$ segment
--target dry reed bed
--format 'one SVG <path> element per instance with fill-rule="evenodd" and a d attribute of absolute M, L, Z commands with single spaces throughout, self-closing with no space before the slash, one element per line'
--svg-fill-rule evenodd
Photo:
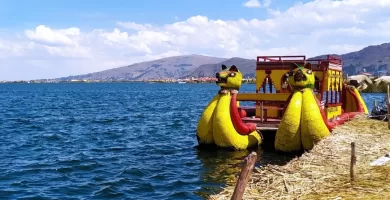
<path fill-rule="evenodd" d="M 363 116 L 361 116 L 336 128 L 333 132 L 331 136 L 321 141 L 309 152 L 305 153 L 300 157 L 295 158 L 282 166 L 271 164 L 267 164 L 259 168 L 255 168 L 244 195 L 243 199 L 357 199 L 390 199 L 390 163 L 383 166 L 371 167 L 369 163 L 390 152 L 390 130 L 388 130 L 386 122 L 375 120 L 371 120 Z M 356 154 L 357 160 L 356 171 L 357 177 L 355 182 L 351 183 L 350 178 L 351 142 L 356 142 Z M 212 195 L 209 199 L 230 199 L 234 188 L 235 183 L 231 183 L 222 192 L 216 195 Z"/>

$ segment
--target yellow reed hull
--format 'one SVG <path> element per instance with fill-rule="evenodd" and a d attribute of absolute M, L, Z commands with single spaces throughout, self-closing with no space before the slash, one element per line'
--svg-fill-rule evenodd
<path fill-rule="evenodd" d="M 311 89 L 305 89 L 303 92 L 302 110 L 301 117 L 301 135 L 302 145 L 305 150 L 311 150 L 317 142 L 326 137 L 330 135 L 329 130 L 324 121 L 322 117 L 320 109 L 317 104 L 316 98 L 313 93 Z"/>
<path fill-rule="evenodd" d="M 248 135 L 240 135 L 235 129 L 230 116 L 230 107 L 231 95 L 232 94 L 228 93 L 223 95 L 222 93 L 214 112 L 213 127 L 213 137 L 216 145 L 220 147 L 235 148 L 233 149 L 239 150 L 257 146 L 261 144 L 261 137 L 257 131 L 254 131 Z"/>
<path fill-rule="evenodd" d="M 299 91 L 297 91 L 292 94 L 293 95 L 288 105 L 281 121 L 279 127 L 275 136 L 275 150 L 286 152 L 297 151 L 301 149 L 301 134 L 300 136 L 301 129 L 300 125 L 301 119 L 302 97 L 302 93 Z"/>
<path fill-rule="evenodd" d="M 314 95 L 311 89 L 305 89 L 302 91 L 295 91 L 287 107 L 276 134 L 275 139 L 275 150 L 286 152 L 298 151 L 302 149 L 311 150 L 314 146 L 314 144 L 330 134 L 329 130 L 322 117 L 320 108 L 318 106 Z"/>
<path fill-rule="evenodd" d="M 214 112 L 220 98 L 220 94 L 216 94 L 213 98 L 208 104 L 204 110 L 198 123 L 197 130 L 198 143 L 201 144 L 212 144 L 214 143 L 213 132 L 213 124 Z"/>

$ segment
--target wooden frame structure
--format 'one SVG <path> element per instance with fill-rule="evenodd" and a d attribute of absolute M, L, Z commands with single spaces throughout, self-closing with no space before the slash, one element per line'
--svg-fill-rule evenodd
<path fill-rule="evenodd" d="M 316 79 L 314 92 L 316 96 L 323 104 L 326 115 L 328 119 L 338 116 L 342 113 L 343 106 L 341 102 L 343 98 L 342 93 L 343 84 L 342 61 L 340 57 L 329 55 L 323 59 L 308 59 L 302 54 L 297 56 L 258 56 L 256 62 L 256 89 L 255 93 L 239 93 L 237 97 L 237 101 L 250 101 L 255 103 L 255 107 L 243 107 L 243 109 L 253 114 L 243 118 L 243 121 L 248 122 L 256 123 L 259 130 L 276 130 L 283 116 L 283 110 L 288 103 L 292 88 L 286 80 L 286 74 L 291 70 L 292 62 L 301 65 L 310 62 Z"/>

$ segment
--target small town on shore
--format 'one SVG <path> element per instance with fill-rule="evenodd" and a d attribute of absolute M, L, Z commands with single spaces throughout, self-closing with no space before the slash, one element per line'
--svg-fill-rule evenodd
<path fill-rule="evenodd" d="M 3 83 L 99 83 L 122 82 L 130 82 L 153 83 L 214 83 L 217 79 L 214 77 L 192 77 L 190 78 L 179 79 L 171 78 L 150 79 L 142 80 L 117 79 L 112 78 L 104 79 L 63 79 L 59 78 L 55 79 L 47 79 L 27 80 L 16 80 L 12 81 L 0 80 L 0 84 Z M 371 79 L 375 79 L 385 74 L 376 74 L 367 73 L 364 69 L 363 71 L 352 76 L 360 75 L 364 75 Z M 257 78 L 253 77 L 247 77 L 242 79 L 242 83 L 255 83 Z M 349 75 L 345 75 L 345 79 L 346 77 Z"/>
<path fill-rule="evenodd" d="M 213 77 L 202 77 L 198 78 L 192 77 L 193 78 L 179 79 L 173 79 L 167 78 L 163 79 L 159 79 L 137 80 L 115 79 L 90 80 L 88 79 L 74 79 L 70 80 L 64 79 L 63 80 L 59 79 L 49 79 L 29 80 L 7 81 L 0 81 L 0 83 L 102 83 L 107 82 L 105 83 L 112 82 L 135 82 L 156 83 L 214 83 L 217 79 Z M 257 78 L 253 78 L 247 77 L 249 78 L 243 78 L 243 83 L 255 83 L 256 79 Z"/>

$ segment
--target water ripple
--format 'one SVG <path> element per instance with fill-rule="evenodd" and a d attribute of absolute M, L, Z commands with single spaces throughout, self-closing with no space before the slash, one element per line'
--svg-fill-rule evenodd
<path fill-rule="evenodd" d="M 0 84 L 0 105 L 2 109 L 0 113 L 0 172 L 0 196 L 4 199 L 196 199 L 205 198 L 208 194 L 217 192 L 224 183 L 235 178 L 239 164 L 248 152 L 199 151 L 194 148 L 196 144 L 195 129 L 202 110 L 218 89 L 214 84 L 132 84 Z M 243 85 L 243 91 L 254 90 L 254 85 Z"/>

